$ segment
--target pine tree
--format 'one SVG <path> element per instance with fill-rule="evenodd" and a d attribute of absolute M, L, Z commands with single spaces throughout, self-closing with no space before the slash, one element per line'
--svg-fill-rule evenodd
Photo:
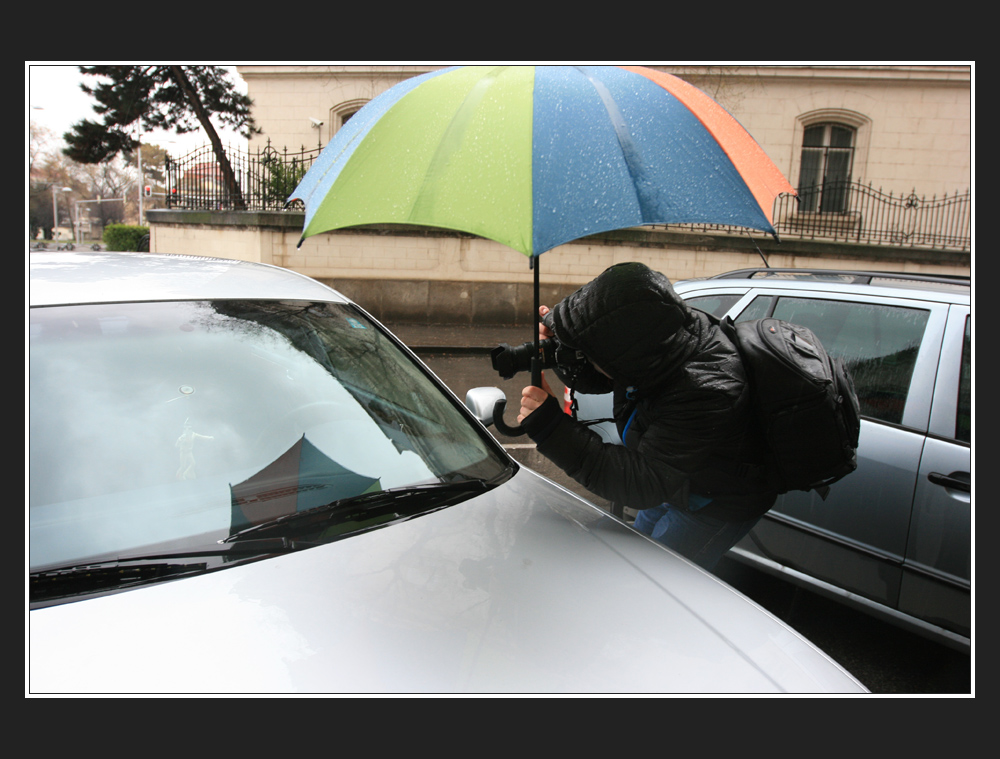
<path fill-rule="evenodd" d="M 159 129 L 184 133 L 204 128 L 207 133 L 225 182 L 236 208 L 245 209 L 245 203 L 235 175 L 216 131 L 209 117 L 213 116 L 247 137 L 259 131 L 250 115 L 251 99 L 236 90 L 224 69 L 217 66 L 128 66 L 103 65 L 78 67 L 83 74 L 101 77 L 106 80 L 95 86 L 81 85 L 82 89 L 97 100 L 94 110 L 104 118 L 101 123 L 84 119 L 63 136 L 68 146 L 62 152 L 79 163 L 101 163 L 122 152 L 132 152 L 139 147 L 130 127 L 138 121 L 144 131 Z"/>

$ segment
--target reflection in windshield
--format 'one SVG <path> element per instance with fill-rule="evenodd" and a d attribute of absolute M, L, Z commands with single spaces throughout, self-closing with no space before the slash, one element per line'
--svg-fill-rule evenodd
<path fill-rule="evenodd" d="M 135 551 L 145 546 L 221 539 L 247 526 L 335 500 L 388 488 L 462 478 L 495 479 L 507 466 L 495 449 L 418 367 L 373 324 L 350 306 L 296 302 L 223 301 L 119 304 L 32 309 L 30 316 L 30 559 L 32 567 L 68 563 L 81 558 Z"/>
<path fill-rule="evenodd" d="M 231 486 L 232 512 L 231 534 L 287 515 L 305 511 L 339 500 L 381 490 L 379 480 L 350 471 L 327 456 L 303 436 L 284 454 L 247 480 Z"/>

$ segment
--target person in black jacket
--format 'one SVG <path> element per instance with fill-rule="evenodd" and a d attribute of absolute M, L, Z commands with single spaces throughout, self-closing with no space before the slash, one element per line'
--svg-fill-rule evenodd
<path fill-rule="evenodd" d="M 764 439 L 750 411 L 749 389 L 737 349 L 707 314 L 684 304 L 665 276 L 639 263 L 616 264 L 552 308 L 540 307 L 541 334 L 579 351 L 587 360 L 572 377 L 557 369 L 560 379 L 579 393 L 614 393 L 614 418 L 624 445 L 607 444 L 594 432 L 565 413 L 543 376 L 542 388 L 530 386 L 523 390 L 518 421 L 536 444 L 537 450 L 587 489 L 608 500 L 639 510 L 634 527 L 708 569 L 746 534 L 775 501 L 777 495 L 764 478 Z"/>

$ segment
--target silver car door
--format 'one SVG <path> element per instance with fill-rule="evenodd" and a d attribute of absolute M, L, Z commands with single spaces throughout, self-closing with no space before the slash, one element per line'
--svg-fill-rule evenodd
<path fill-rule="evenodd" d="M 899 610 L 968 638 L 971 626 L 971 524 L 972 520 L 971 477 L 971 323 L 968 307 L 952 305 L 950 312 L 935 389 L 929 432 L 921 458 L 906 553 L 899 604 Z"/>
<path fill-rule="evenodd" d="M 834 485 L 826 501 L 814 492 L 793 492 L 780 496 L 774 507 L 739 546 L 842 589 L 891 607 L 897 606 L 918 465 L 926 433 L 932 391 L 948 305 L 923 302 L 917 309 L 911 301 L 873 297 L 859 303 L 856 296 L 839 297 L 831 293 L 801 291 L 794 293 L 760 293 L 758 300 L 775 296 L 769 315 L 804 325 L 815 332 L 831 355 L 842 357 L 853 372 L 863 414 L 857 470 Z M 737 320 L 764 316 L 752 302 Z"/>

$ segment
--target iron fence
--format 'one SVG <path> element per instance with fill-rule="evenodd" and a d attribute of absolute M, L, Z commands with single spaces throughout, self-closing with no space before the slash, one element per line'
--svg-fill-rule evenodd
<path fill-rule="evenodd" d="M 785 195 L 777 200 L 774 215 L 778 232 L 805 238 L 817 238 L 871 244 L 915 247 L 920 246 L 968 251 L 971 247 L 971 191 L 929 198 L 917 196 L 913 191 L 907 195 L 887 193 L 859 183 L 842 181 L 800 192 L 800 199 Z M 811 196 L 832 193 L 838 198 L 838 212 L 824 213 L 822 201 Z M 818 208 L 820 211 L 804 211 L 803 208 Z"/>
<path fill-rule="evenodd" d="M 783 196 L 776 200 L 774 210 L 775 227 L 781 238 L 788 238 L 969 251 L 971 247 L 971 191 L 927 199 L 914 193 L 895 195 L 852 181 L 840 181 L 801 190 L 799 197 Z M 288 197 L 320 153 L 320 148 L 304 149 L 296 153 L 275 150 L 269 143 L 253 153 L 228 147 L 226 153 L 236 179 L 236 189 L 229 186 L 210 146 L 203 147 L 178 160 L 167 160 L 167 208 L 222 210 L 283 210 Z M 695 225 L 671 225 L 671 228 L 742 234 L 741 228 L 699 224 Z"/>
<path fill-rule="evenodd" d="M 785 238 L 966 251 L 971 251 L 971 191 L 927 199 L 914 193 L 895 195 L 855 181 L 826 182 L 822 187 L 802 189 L 798 196 L 784 195 L 775 200 L 773 219 L 779 237 Z M 716 225 L 682 225 L 702 231 L 721 231 L 739 233 L 739 228 Z M 820 194 L 828 198 L 832 196 L 837 202 L 824 204 Z"/>
<path fill-rule="evenodd" d="M 268 141 L 267 145 L 252 152 L 230 147 L 225 148 L 225 153 L 236 179 L 236 188 L 230 186 L 211 146 L 204 146 L 177 160 L 167 159 L 166 165 L 167 183 L 167 208 L 205 210 L 281 210 L 285 208 L 287 199 L 319 154 L 319 148 L 291 153 L 287 148 L 279 152 Z"/>

